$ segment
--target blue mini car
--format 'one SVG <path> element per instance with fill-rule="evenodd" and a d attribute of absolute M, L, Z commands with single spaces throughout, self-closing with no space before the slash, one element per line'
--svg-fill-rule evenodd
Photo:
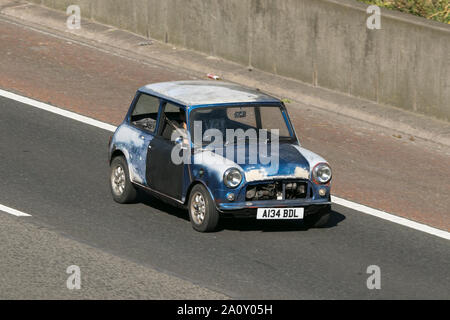
<path fill-rule="evenodd" d="M 221 216 L 247 216 L 262 220 L 302 220 L 308 227 L 320 227 L 325 225 L 329 219 L 331 207 L 330 184 L 332 177 L 331 168 L 323 158 L 301 147 L 283 102 L 259 91 L 242 87 L 235 84 L 213 81 L 181 81 L 147 85 L 139 89 L 124 120 L 111 138 L 109 146 L 110 174 L 110 185 L 113 198 L 117 203 L 129 203 L 136 200 L 138 190 L 143 190 L 164 201 L 187 209 L 194 229 L 201 232 L 215 231 Z"/>

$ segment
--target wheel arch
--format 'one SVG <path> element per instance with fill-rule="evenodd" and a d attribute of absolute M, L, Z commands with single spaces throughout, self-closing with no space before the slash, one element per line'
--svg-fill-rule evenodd
<path fill-rule="evenodd" d="M 111 154 L 109 161 L 109 164 L 111 164 L 114 158 L 121 156 L 124 157 L 127 162 L 128 163 L 129 163 L 128 158 L 126 154 L 123 150 L 119 149 L 114 149 Z"/>
<path fill-rule="evenodd" d="M 196 180 L 192 182 L 187 190 L 184 204 L 187 205 L 188 205 L 191 192 L 193 188 L 197 185 L 201 185 L 206 189 L 210 196 L 213 202 L 217 209 L 217 205 L 215 201 L 215 198 L 209 187 L 202 181 L 200 180 Z"/>

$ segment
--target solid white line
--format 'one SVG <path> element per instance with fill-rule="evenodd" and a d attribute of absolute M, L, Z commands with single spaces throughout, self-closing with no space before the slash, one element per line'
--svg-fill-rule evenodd
<path fill-rule="evenodd" d="M 112 132 L 115 132 L 116 128 L 115 126 L 106 123 L 72 112 L 55 107 L 32 99 L 25 97 L 0 89 L 0 96 L 20 102 L 43 110 L 56 114 L 90 125 Z"/>
<path fill-rule="evenodd" d="M 389 221 L 423 232 L 442 238 L 450 240 L 450 233 L 443 230 L 438 229 L 404 218 L 372 208 L 350 201 L 338 197 L 332 196 L 332 202 L 339 205 L 370 215 Z M 112 125 L 87 117 L 68 111 L 56 107 L 28 98 L 0 89 L 0 95 L 7 98 L 41 109 L 81 122 L 115 133 L 116 127 Z"/>
<path fill-rule="evenodd" d="M 0 211 L 13 215 L 19 217 L 31 217 L 31 215 L 25 213 L 8 207 L 4 206 L 0 204 Z"/>
<path fill-rule="evenodd" d="M 339 205 L 373 216 L 396 223 L 417 230 L 445 239 L 450 240 L 450 233 L 439 229 L 404 218 L 382 211 L 365 206 L 354 202 L 343 199 L 338 197 L 332 196 L 332 202 Z"/>

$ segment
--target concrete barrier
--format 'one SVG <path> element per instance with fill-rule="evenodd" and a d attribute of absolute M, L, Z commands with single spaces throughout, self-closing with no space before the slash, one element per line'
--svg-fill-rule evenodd
<path fill-rule="evenodd" d="M 37 3 L 64 11 L 71 3 L 80 5 L 83 17 L 131 31 L 149 37 L 237 62 L 280 75 L 294 78 L 313 85 L 327 88 L 341 92 L 443 119 L 450 120 L 450 26 L 405 14 L 382 9 L 381 30 L 369 30 L 365 25 L 369 16 L 366 12 L 367 6 L 353 0 L 130 0 L 32 0 Z"/>

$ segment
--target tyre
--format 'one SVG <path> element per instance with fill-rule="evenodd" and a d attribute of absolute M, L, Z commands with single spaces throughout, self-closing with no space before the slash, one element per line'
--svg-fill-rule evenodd
<path fill-rule="evenodd" d="M 192 189 L 190 194 L 188 207 L 190 220 L 193 228 L 197 231 L 202 232 L 211 232 L 216 230 L 219 220 L 219 214 L 211 197 L 209 193 L 203 185 L 199 184 Z"/>
<path fill-rule="evenodd" d="M 331 214 L 331 207 L 332 206 L 328 205 L 327 206 L 321 209 L 316 213 L 308 215 L 305 217 L 304 222 L 308 228 L 321 228 L 326 226 L 330 218 Z"/>
<path fill-rule="evenodd" d="M 128 167 L 126 159 L 122 155 L 113 159 L 110 168 L 110 184 L 112 196 L 115 201 L 121 204 L 131 203 L 135 201 L 137 197 L 137 191 L 131 182 L 130 179 Z"/>

